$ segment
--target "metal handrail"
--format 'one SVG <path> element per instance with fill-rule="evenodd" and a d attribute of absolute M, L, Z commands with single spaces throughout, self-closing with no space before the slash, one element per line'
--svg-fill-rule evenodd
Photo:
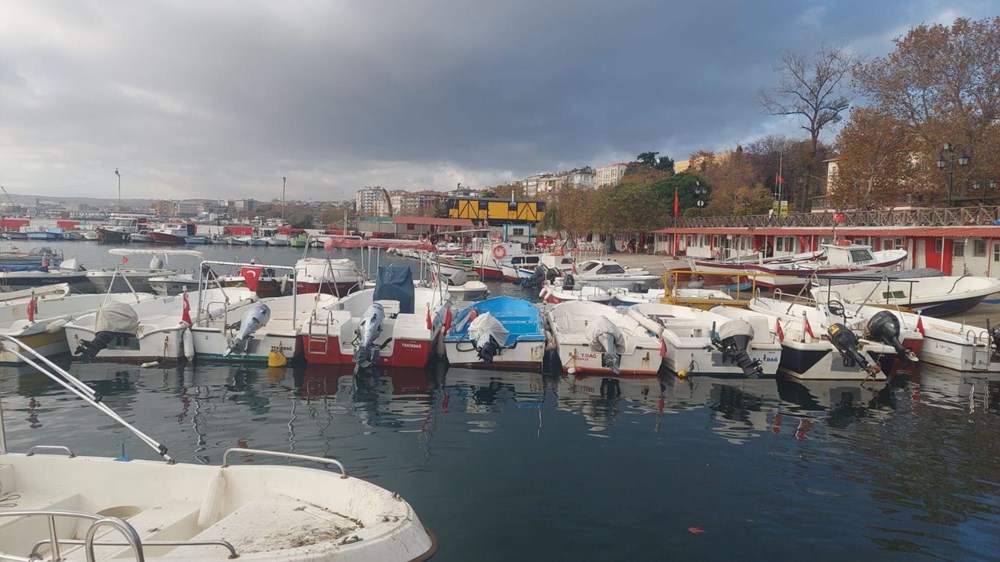
<path fill-rule="evenodd" d="M 346 469 L 340 461 L 329 458 L 320 457 L 290 453 L 244 448 L 230 448 L 224 453 L 221 468 L 227 468 L 229 465 L 228 458 L 231 453 L 255 454 L 257 455 L 268 456 L 315 462 L 326 465 L 331 464 L 336 465 L 340 470 L 342 479 L 349 478 Z"/>
<path fill-rule="evenodd" d="M 84 542 L 88 562 L 95 562 L 93 542 L 96 531 L 100 526 L 109 525 L 116 527 L 125 537 L 132 549 L 137 562 L 144 562 L 141 538 L 133 527 L 122 519 L 115 517 L 107 517 L 91 513 L 67 510 L 10 510 L 0 511 L 0 517 L 26 517 L 43 516 L 47 518 L 52 549 L 51 560 L 56 561 L 62 560 L 55 525 L 55 517 L 69 517 L 94 521 L 88 529 Z"/>
<path fill-rule="evenodd" d="M 66 446 L 56 446 L 38 445 L 30 448 L 26 455 L 27 456 L 33 456 L 38 451 L 62 451 L 67 453 L 69 458 L 75 458 L 76 456 L 74 452 L 70 448 Z"/>
<path fill-rule="evenodd" d="M 156 441 L 123 419 L 113 410 L 101 401 L 102 397 L 74 376 L 54 363 L 34 349 L 28 346 L 16 338 L 5 334 L 0 334 L 0 343 L 4 349 L 34 368 L 126 428 L 154 450 L 167 462 L 173 463 L 174 459 L 167 453 L 167 447 Z M 36 360 L 42 362 L 46 367 L 39 364 Z"/>
<path fill-rule="evenodd" d="M 292 292 L 292 321 L 293 327 L 296 323 L 297 309 L 297 270 L 295 266 L 274 265 L 239 262 L 218 261 L 212 260 L 206 260 L 201 262 L 200 270 L 204 271 L 206 265 L 216 265 L 234 267 L 240 267 L 249 266 L 267 268 L 275 270 L 286 270 L 291 272 Z M 199 307 L 198 314 L 199 320 L 201 315 L 201 305 L 203 288 L 201 283 L 199 283 Z M 226 313 L 228 314 L 228 305 Z"/>
<path fill-rule="evenodd" d="M 223 540 L 193 540 L 189 541 L 143 541 L 142 548 L 151 547 L 204 546 L 218 546 L 226 549 L 230 552 L 229 559 L 236 559 L 240 557 L 235 548 L 230 542 Z M 98 542 L 96 541 L 91 544 L 98 547 L 105 546 L 132 546 L 128 541 L 104 541 Z M 40 559 L 37 550 L 42 546 L 51 543 L 47 540 L 36 542 L 33 547 L 29 556 L 29 560 L 34 559 Z M 86 545 L 86 541 L 82 539 L 60 539 L 60 544 L 75 546 Z"/>

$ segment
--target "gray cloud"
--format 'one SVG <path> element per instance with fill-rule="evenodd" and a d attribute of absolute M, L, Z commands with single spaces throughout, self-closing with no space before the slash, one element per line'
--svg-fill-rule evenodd
<path fill-rule="evenodd" d="M 764 115 L 753 97 L 758 88 L 775 80 L 772 68 L 783 50 L 810 52 L 822 41 L 845 45 L 869 55 L 891 51 L 891 39 L 920 23 L 989 15 L 983 2 L 956 3 L 945 13 L 930 2 L 701 1 L 668 3 L 655 1 L 329 2 L 32 2 L 0 7 L 0 185 L 23 194 L 117 196 L 114 168 L 120 167 L 126 197 L 279 197 L 282 176 L 287 176 L 289 198 L 341 199 L 367 183 L 406 188 L 498 183 L 536 172 L 584 164 L 601 165 L 651 149 L 681 160 L 697 149 L 719 150 L 778 129 L 797 134 L 795 126 Z"/>

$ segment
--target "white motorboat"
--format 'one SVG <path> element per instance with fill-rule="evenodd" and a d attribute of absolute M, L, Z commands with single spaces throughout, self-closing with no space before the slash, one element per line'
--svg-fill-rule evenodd
<path fill-rule="evenodd" d="M 152 243 L 153 241 L 152 230 L 141 230 L 141 231 L 130 234 L 127 240 L 132 243 Z"/>
<path fill-rule="evenodd" d="M 375 288 L 362 290 L 315 309 L 302 322 L 299 329 L 306 361 L 311 364 L 338 365 L 354 365 L 361 370 L 380 366 L 422 368 L 428 364 L 433 354 L 441 353 L 438 347 L 445 325 L 449 321 L 451 302 L 449 295 L 437 287 L 415 287 L 409 267 L 390 265 L 379 268 L 379 276 Z"/>
<path fill-rule="evenodd" d="M 454 278 L 450 278 L 447 283 L 441 282 L 441 288 L 454 298 L 452 300 L 469 302 L 483 300 L 489 295 L 489 289 L 487 285 L 481 281 L 473 279 L 468 279 L 460 284 L 451 284 Z"/>
<path fill-rule="evenodd" d="M 579 287 L 558 285 L 545 280 L 539 295 L 543 302 L 554 304 L 571 301 L 587 301 L 605 304 L 610 304 L 613 299 L 613 289 L 597 286 L 585 286 Z"/>
<path fill-rule="evenodd" d="M 55 291 L 45 292 L 41 291 L 36 296 L 0 302 L 0 334 L 14 337 L 46 357 L 69 352 L 64 327 L 74 319 L 88 314 L 108 303 L 129 303 L 136 304 L 153 299 L 153 295 L 145 294 L 81 295 Z M 14 355 L 0 352 L 0 363 L 15 363 L 20 360 Z"/>
<path fill-rule="evenodd" d="M 301 294 L 321 292 L 339 296 L 343 296 L 362 288 L 364 281 L 364 274 L 352 259 L 312 258 L 300 258 L 295 265 L 295 277 L 297 285 L 297 292 Z"/>
<path fill-rule="evenodd" d="M 649 331 L 634 318 L 623 311 L 600 303 L 585 301 L 568 301 L 552 307 L 546 314 L 549 328 L 556 346 L 563 370 L 569 374 L 586 372 L 643 375 L 658 374 L 662 361 L 660 338 Z"/>
<path fill-rule="evenodd" d="M 434 554 L 436 543 L 408 503 L 393 492 L 348 475 L 344 465 L 335 459 L 233 447 L 223 454 L 221 467 L 178 462 L 168 454 L 168 448 L 134 427 L 109 408 L 89 386 L 12 338 L 0 336 L 5 350 L 31 359 L 42 373 L 112 419 L 158 455 L 162 461 L 82 456 L 65 446 L 37 445 L 20 454 L 7 450 L 2 412 L 0 408 L 0 483 L 5 501 L 12 500 L 17 505 L 0 508 L 0 560 L 176 560 L 212 562 L 236 559 L 266 562 L 324 562 L 366 560 L 395 561 L 424 560 Z M 278 457 L 282 464 L 229 464 L 231 456 Z M 336 466 L 337 472 L 288 465 L 287 461 L 304 461 Z M 35 452 L 66 452 L 61 455 Z"/>
<path fill-rule="evenodd" d="M 464 308 L 455 315 L 453 324 L 444 336 L 445 348 L 450 366 L 533 371 L 541 371 L 544 360 L 547 336 L 542 316 L 537 306 L 525 300 L 507 296 L 497 296 Z"/>
<path fill-rule="evenodd" d="M 82 292 L 88 290 L 91 286 L 84 271 L 80 268 L 75 266 L 75 260 L 67 260 L 62 262 L 58 268 L 50 269 L 44 266 L 3 266 L 0 270 L 0 291 L 13 291 L 60 284 L 68 284 L 73 291 Z"/>
<path fill-rule="evenodd" d="M 664 343 L 663 360 L 667 369 L 681 376 L 702 374 L 740 376 L 751 378 L 772 377 L 776 374 L 780 361 L 781 345 L 771 334 L 765 321 L 759 320 L 751 321 L 736 319 L 699 309 L 678 305 L 658 303 L 638 303 L 628 308 L 627 313 L 647 329 L 659 336 Z"/>
<path fill-rule="evenodd" d="M 923 362 L 948 368 L 957 371 L 977 371 L 1000 372 L 1000 326 L 994 326 L 990 329 L 953 321 L 892 309 L 832 301 L 827 306 L 859 324 L 865 324 L 877 314 L 892 314 L 900 325 L 900 340 L 904 348 L 911 350 Z"/>
<path fill-rule="evenodd" d="M 622 288 L 611 289 L 612 304 L 620 306 L 629 306 L 641 303 L 657 303 L 666 297 L 666 289 L 650 289 L 644 292 L 635 292 Z M 730 301 L 734 300 L 730 294 L 720 290 L 697 288 L 676 288 L 671 291 L 671 298 L 681 300 L 710 300 Z"/>
<path fill-rule="evenodd" d="M 911 279 L 856 280 L 846 284 L 828 285 L 823 281 L 817 281 L 821 285 L 811 289 L 812 295 L 818 302 L 837 301 L 861 305 L 871 304 L 889 308 L 904 308 L 914 312 L 918 311 L 925 316 L 948 316 L 968 311 L 992 294 L 1000 292 L 1000 279 L 970 276 L 937 276 Z"/>
<path fill-rule="evenodd" d="M 780 370 L 787 375 L 800 379 L 850 380 L 871 378 L 880 379 L 892 373 L 897 356 L 896 349 L 891 345 L 859 337 L 853 330 L 842 323 L 831 320 L 827 313 L 814 306 L 784 302 L 776 299 L 758 298 L 751 299 L 748 310 L 726 307 L 716 307 L 711 310 L 715 313 L 749 321 L 762 315 L 768 323 L 768 328 L 782 345 Z"/>
<path fill-rule="evenodd" d="M 157 278 L 178 274 L 177 270 L 167 268 L 167 262 L 170 256 L 188 256 L 200 258 L 201 252 L 178 250 L 148 250 L 124 248 L 114 248 L 109 250 L 109 254 L 122 257 L 122 264 L 114 268 L 110 268 L 86 271 L 86 276 L 91 285 L 91 289 L 86 292 L 107 293 L 139 292 L 150 293 L 156 292 L 150 283 L 150 278 Z M 152 256 L 147 270 L 128 266 L 129 256 Z"/>
<path fill-rule="evenodd" d="M 631 268 L 627 269 L 617 262 L 601 260 L 589 260 L 578 264 L 576 273 L 565 274 L 561 279 L 557 279 L 552 283 L 561 285 L 565 288 L 574 288 L 578 286 L 593 286 L 607 288 L 624 288 L 637 292 L 647 291 L 661 279 L 657 276 L 651 275 L 645 269 L 637 268 Z"/>

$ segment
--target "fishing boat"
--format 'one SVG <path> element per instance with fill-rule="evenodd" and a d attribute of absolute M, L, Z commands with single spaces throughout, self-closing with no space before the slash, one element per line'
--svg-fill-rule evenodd
<path fill-rule="evenodd" d="M 831 275 L 848 275 L 861 271 L 882 271 L 899 267 L 908 256 L 907 250 L 897 249 L 873 252 L 871 246 L 840 241 L 841 243 L 824 245 L 824 258 L 817 260 L 798 261 L 786 263 L 719 263 L 695 262 L 691 265 L 699 273 L 731 275 L 738 278 L 741 273 L 754 273 L 756 286 L 769 289 L 780 288 L 785 291 L 800 289 L 807 285 L 812 277 Z"/>
<path fill-rule="evenodd" d="M 55 250 L 49 247 L 41 247 L 39 248 L 33 248 L 26 252 L 20 251 L 13 247 L 10 251 L 0 252 L 0 267 L 13 266 L 28 265 L 52 267 L 57 267 L 63 261 L 63 254 L 61 250 Z"/>
<path fill-rule="evenodd" d="M 556 270 L 559 275 L 571 272 L 575 262 L 572 256 L 548 254 L 521 254 L 507 257 L 498 261 L 497 264 L 505 281 L 514 282 L 519 282 L 532 276 L 538 266 Z"/>
<path fill-rule="evenodd" d="M 380 266 L 375 288 L 358 291 L 313 310 L 299 328 L 306 361 L 311 364 L 346 365 L 354 364 L 360 371 L 380 366 L 395 367 L 425 367 L 435 353 L 450 312 L 451 302 L 449 296 L 438 287 L 415 287 L 409 266 Z"/>
<path fill-rule="evenodd" d="M 211 243 L 211 238 L 207 236 L 201 235 L 193 235 L 184 237 L 185 243 L 189 245 L 203 245 Z"/>
<path fill-rule="evenodd" d="M 880 306 L 860 305 L 831 300 L 819 302 L 828 307 L 833 313 L 857 324 L 866 324 L 877 315 L 891 314 L 896 319 L 900 327 L 899 338 L 903 347 L 915 353 L 922 362 L 964 372 L 1000 372 L 1000 326 L 985 328 L 968 324 Z"/>
<path fill-rule="evenodd" d="M 624 311 L 600 303 L 585 301 L 569 301 L 556 305 L 546 312 L 546 317 L 564 372 L 572 374 L 582 372 L 645 375 L 657 374 L 662 363 L 661 340 Z"/>
<path fill-rule="evenodd" d="M 573 279 L 563 278 L 563 284 L 558 284 L 544 280 L 542 288 L 539 293 L 539 297 L 544 303 L 555 304 L 572 301 L 587 301 L 605 304 L 610 304 L 613 299 L 612 289 L 598 286 L 586 286 L 578 287 L 564 284 Z"/>
<path fill-rule="evenodd" d="M 163 250 L 120 248 L 111 248 L 109 254 L 120 258 L 120 265 L 113 268 L 107 268 L 87 271 L 86 276 L 91 285 L 89 292 L 104 293 L 111 292 L 115 293 L 132 292 L 155 293 L 149 279 L 173 275 L 180 273 L 176 270 L 167 268 L 167 263 L 171 256 L 176 257 L 182 256 L 201 257 L 199 252 L 179 250 Z M 130 259 L 136 256 L 151 256 L 148 268 L 138 268 L 129 266 Z"/>
<path fill-rule="evenodd" d="M 165 224 L 151 231 L 151 235 L 154 243 L 163 244 L 185 244 L 188 236 L 196 235 L 196 225 L 192 223 L 184 224 Z"/>
<path fill-rule="evenodd" d="M 489 293 L 489 289 L 487 285 L 477 279 L 471 279 L 464 273 L 459 273 L 440 281 L 441 287 L 457 301 L 477 301 L 485 299 Z"/>
<path fill-rule="evenodd" d="M 60 284 L 69 284 L 74 291 L 81 292 L 87 291 L 91 286 L 84 271 L 76 268 L 74 260 L 68 260 L 61 263 L 59 267 L 51 269 L 45 266 L 0 266 L 0 291 L 11 291 Z"/>
<path fill-rule="evenodd" d="M 537 306 L 525 300 L 507 296 L 496 296 L 466 307 L 457 313 L 450 328 L 444 336 L 445 348 L 450 366 L 480 368 L 540 371 L 544 360 L 547 337 L 543 319 Z"/>
<path fill-rule="evenodd" d="M 148 230 L 141 230 L 141 231 L 133 233 L 129 235 L 129 243 L 152 243 L 153 241 L 152 231 Z"/>
<path fill-rule="evenodd" d="M 51 286 L 37 291 L 22 291 L 17 298 L 0 302 L 0 334 L 16 338 L 46 357 L 69 352 L 64 328 L 67 323 L 92 312 L 100 307 L 109 303 L 138 303 L 148 301 L 154 297 L 149 294 L 82 295 L 69 293 L 69 284 Z M 21 360 L 13 354 L 0 352 L 0 363 L 16 363 Z"/>
<path fill-rule="evenodd" d="M 887 308 L 900 308 L 934 317 L 954 315 L 970 310 L 992 294 L 1000 292 L 1000 279 L 970 276 L 938 276 L 915 279 L 855 280 L 845 284 L 827 285 L 825 280 L 813 281 L 821 285 L 810 290 L 816 302 L 836 301 L 861 305 L 875 305 Z"/>
<path fill-rule="evenodd" d="M 825 312 L 812 305 L 790 303 L 773 299 L 758 297 L 750 300 L 749 310 L 726 307 L 716 307 L 712 309 L 714 313 L 748 321 L 763 318 L 767 323 L 767 327 L 782 347 L 780 371 L 793 378 L 827 380 L 882 379 L 893 372 L 897 356 L 897 350 L 891 345 L 860 337 L 854 330 L 840 322 L 832 321 Z"/>
<path fill-rule="evenodd" d="M 660 281 L 659 276 L 649 274 L 645 269 L 637 268 L 626 268 L 617 262 L 605 260 L 589 260 L 578 264 L 576 273 L 566 273 L 562 278 L 558 278 L 552 283 L 560 284 L 565 288 L 580 286 L 590 286 L 606 288 L 625 288 L 637 292 L 647 291 L 654 284 Z"/>
<path fill-rule="evenodd" d="M 366 560 L 395 561 L 424 560 L 434 554 L 436 543 L 408 503 L 397 494 L 347 474 L 343 464 L 335 459 L 244 448 L 229 448 L 222 456 L 221 467 L 179 462 L 168 453 L 167 447 L 125 421 L 88 385 L 12 338 L 0 336 L 5 350 L 29 360 L 37 371 L 59 384 L 127 430 L 161 460 L 84 456 L 64 445 L 35 445 L 22 454 L 7 450 L 3 418 L 0 414 L 0 484 L 5 502 L 12 500 L 15 505 L 0 509 L 0 560 L 179 560 L 211 562 L 229 560 L 329 562 L 340 560 Z M 280 463 L 229 464 L 236 455 L 254 460 L 275 457 Z M 289 461 L 302 461 L 337 467 L 334 472 L 289 465 Z"/>
<path fill-rule="evenodd" d="M 297 292 L 301 294 L 321 292 L 339 296 L 343 296 L 360 289 L 364 282 L 364 275 L 352 259 L 310 258 L 306 257 L 298 260 L 295 266 L 295 275 L 297 286 Z"/>
<path fill-rule="evenodd" d="M 290 294 L 293 288 L 293 280 L 289 274 L 279 275 L 272 269 L 252 262 L 240 267 L 235 275 L 224 275 L 218 277 L 218 283 L 224 287 L 246 287 L 254 291 L 261 298 L 282 296 Z"/>
<path fill-rule="evenodd" d="M 668 370 L 682 377 L 687 375 L 738 376 L 750 378 L 774 377 L 780 364 L 781 344 L 773 338 L 764 321 L 736 319 L 695 308 L 678 305 L 658 303 L 638 303 L 628 308 L 626 313 L 646 329 L 658 335 L 663 341 L 663 361 Z"/>
<path fill-rule="evenodd" d="M 110 244 L 119 244 L 129 242 L 132 234 L 137 233 L 146 228 L 146 219 L 138 217 L 129 217 L 113 216 L 106 221 L 103 225 L 97 227 L 96 231 L 99 242 Z"/>

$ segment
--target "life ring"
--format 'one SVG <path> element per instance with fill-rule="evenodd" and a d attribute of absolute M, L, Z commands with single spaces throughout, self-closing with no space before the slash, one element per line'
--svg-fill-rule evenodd
<path fill-rule="evenodd" d="M 502 245 L 495 245 L 492 251 L 492 255 L 497 259 L 503 259 L 506 255 L 506 248 Z"/>

